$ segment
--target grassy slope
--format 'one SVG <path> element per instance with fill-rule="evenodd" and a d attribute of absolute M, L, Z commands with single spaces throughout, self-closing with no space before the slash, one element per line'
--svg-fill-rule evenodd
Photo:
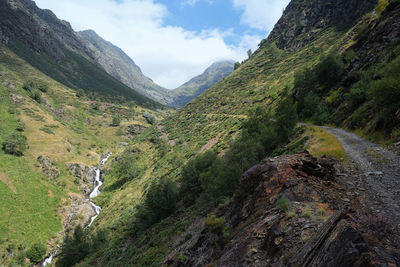
<path fill-rule="evenodd" d="M 266 48 L 259 50 L 237 70 L 222 82 L 213 87 L 172 116 L 162 121 L 159 126 L 149 129 L 139 138 L 135 140 L 133 146 L 140 147 L 141 153 L 138 158 L 138 163 L 146 168 L 145 174 L 141 178 L 127 183 L 118 189 L 103 193 L 98 199 L 103 208 L 98 220 L 95 224 L 96 229 L 105 228 L 111 230 L 111 242 L 97 255 L 93 255 L 92 259 L 97 259 L 100 255 L 105 260 L 104 264 L 120 266 L 127 264 L 147 265 L 151 263 L 157 266 L 169 250 L 173 241 L 199 211 L 189 210 L 174 216 L 155 226 L 150 230 L 151 236 L 148 240 L 128 240 L 135 205 L 139 203 L 144 192 L 153 179 L 158 179 L 162 177 L 169 177 L 175 180 L 179 179 L 180 168 L 189 158 L 206 149 L 214 148 L 221 153 L 228 147 L 230 141 L 235 138 L 243 122 L 247 117 L 248 111 L 259 105 L 274 107 L 275 103 L 279 101 L 281 92 L 287 86 L 291 87 L 293 82 L 293 75 L 296 69 L 315 64 L 322 54 L 326 54 L 340 44 L 344 37 L 343 33 L 331 29 L 326 31 L 316 40 L 308 46 L 296 53 L 291 53 L 279 50 L 273 44 Z M 125 242 L 133 242 L 116 262 L 116 255 L 121 255 Z M 110 186 L 115 180 L 111 177 L 106 180 L 105 187 Z M 150 139 L 160 140 L 155 145 Z M 166 150 L 165 154 L 159 150 Z"/>
<path fill-rule="evenodd" d="M 0 211 L 0 258 L 0 262 L 5 262 L 9 260 L 6 249 L 10 244 L 28 247 L 35 242 L 45 243 L 53 237 L 61 230 L 61 216 L 58 212 L 60 206 L 69 204 L 67 196 L 69 192 L 79 193 L 78 185 L 74 183 L 75 178 L 70 175 L 66 167 L 66 163 L 74 162 L 92 166 L 97 164 L 100 158 L 100 154 L 107 151 L 120 152 L 123 148 L 120 144 L 125 138 L 116 134 L 118 130 L 132 124 L 140 124 L 149 126 L 144 120 L 141 115 L 148 112 L 160 117 L 164 114 L 138 106 L 130 108 L 118 105 L 108 104 L 100 104 L 100 110 L 94 110 L 91 106 L 93 101 L 77 98 L 72 90 L 44 75 L 19 58 L 4 46 L 0 44 L 0 94 L 1 98 L 0 113 L 0 141 L 7 132 L 14 131 L 17 125 L 17 118 L 26 124 L 25 136 L 27 136 L 29 148 L 23 157 L 18 157 L 6 155 L 0 150 L 0 194 L 1 198 Z M 49 84 L 49 92 L 41 94 L 44 100 L 41 105 L 32 100 L 22 88 L 23 81 L 31 78 L 39 79 Z M 42 174 L 36 158 L 40 155 L 49 156 L 55 163 L 61 171 L 61 176 L 49 182 Z M 120 127 L 109 127 L 113 114 L 119 114 L 124 118 Z M 9 97 L 10 93 L 21 97 L 21 102 L 18 106 L 10 102 Z M 47 125 L 52 127 L 54 134 L 43 132 L 40 128 Z M 52 110 L 56 110 L 62 113 L 63 119 L 57 118 Z"/>
<path fill-rule="evenodd" d="M 80 55 L 72 51 L 66 50 L 64 52 L 66 57 L 64 62 L 56 62 L 45 55 L 33 52 L 17 39 L 11 39 L 8 46 L 12 51 L 42 72 L 59 82 L 74 89 L 82 89 L 89 93 L 91 92 L 104 97 L 110 100 L 120 101 L 121 97 L 123 97 L 127 100 L 134 101 L 138 104 L 150 107 L 161 108 L 162 105 L 140 94 L 122 83 L 108 74 L 102 69 L 90 62 Z"/>

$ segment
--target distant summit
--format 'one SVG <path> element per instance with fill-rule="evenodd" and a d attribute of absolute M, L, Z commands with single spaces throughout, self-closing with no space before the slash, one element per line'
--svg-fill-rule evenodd
<path fill-rule="evenodd" d="M 227 76 L 233 72 L 234 68 L 234 60 L 227 60 L 225 61 L 220 61 L 214 63 L 209 67 L 200 75 L 193 78 L 189 81 L 172 91 L 173 101 L 172 106 L 176 108 L 181 108 L 189 102 L 194 98 L 200 95 Z"/>

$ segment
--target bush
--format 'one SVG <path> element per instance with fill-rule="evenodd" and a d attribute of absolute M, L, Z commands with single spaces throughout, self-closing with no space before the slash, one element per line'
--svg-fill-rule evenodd
<path fill-rule="evenodd" d="M 46 92 L 47 92 L 49 87 L 47 83 L 42 81 L 32 79 L 28 79 L 30 80 L 25 81 L 23 85 L 23 89 L 29 92 L 34 92 L 32 91 L 38 90 L 45 93 Z"/>
<path fill-rule="evenodd" d="M 34 100 L 40 104 L 41 102 L 42 104 L 42 98 L 41 94 L 39 90 L 32 90 L 31 92 L 30 90 L 29 96 Z"/>
<path fill-rule="evenodd" d="M 36 243 L 27 251 L 26 256 L 28 259 L 29 257 L 30 262 L 34 264 L 38 264 L 44 257 L 46 253 L 46 248 L 43 244 L 37 243 Z"/>
<path fill-rule="evenodd" d="M 115 126 L 116 127 L 120 125 L 121 121 L 122 120 L 120 116 L 116 115 L 115 114 L 112 118 L 112 121 L 111 126 Z"/>
<path fill-rule="evenodd" d="M 282 211 L 287 212 L 291 208 L 291 204 L 288 198 L 286 197 L 281 197 L 281 198 L 277 200 L 276 205 L 276 207 Z"/>
<path fill-rule="evenodd" d="M 26 127 L 25 123 L 19 120 L 18 119 L 18 123 L 16 129 L 16 130 L 20 132 L 24 132 L 26 128 Z"/>
<path fill-rule="evenodd" d="M 117 161 L 113 164 L 112 175 L 118 179 L 115 183 L 109 186 L 106 190 L 112 190 L 116 189 L 120 187 L 126 183 L 135 179 L 139 177 L 143 174 L 143 168 L 137 164 L 137 160 L 135 155 L 134 155 L 129 151 L 119 156 Z"/>
<path fill-rule="evenodd" d="M 155 123 L 156 121 L 155 117 L 148 113 L 144 113 L 146 114 L 143 114 L 143 118 L 150 124 L 151 124 L 151 125 Z"/>
<path fill-rule="evenodd" d="M 22 156 L 24 152 L 28 147 L 27 143 L 27 139 L 23 134 L 15 132 L 16 133 L 12 133 L 5 136 L 3 141 L 2 142 L 2 149 L 3 149 L 5 153 L 14 155 L 18 156 Z"/>
<path fill-rule="evenodd" d="M 136 215 L 136 222 L 137 230 L 142 231 L 146 229 L 150 226 L 154 224 L 171 215 L 175 210 L 178 197 L 177 188 L 174 182 L 167 178 L 162 178 L 157 182 L 153 181 L 153 182 L 149 188 L 144 200 L 142 204 L 138 207 L 138 211 Z"/>

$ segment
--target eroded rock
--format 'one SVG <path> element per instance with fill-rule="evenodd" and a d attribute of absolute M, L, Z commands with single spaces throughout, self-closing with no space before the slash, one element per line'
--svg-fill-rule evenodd
<path fill-rule="evenodd" d="M 48 157 L 43 155 L 42 155 L 37 158 L 38 161 L 41 165 L 42 169 L 42 173 L 50 180 L 57 178 L 60 174 L 60 170 L 55 166 L 53 161 Z"/>

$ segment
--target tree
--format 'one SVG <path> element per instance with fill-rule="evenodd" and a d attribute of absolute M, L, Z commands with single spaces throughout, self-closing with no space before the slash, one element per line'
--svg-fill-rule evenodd
<path fill-rule="evenodd" d="M 178 196 L 176 184 L 168 178 L 162 178 L 158 181 L 153 181 L 149 188 L 147 193 L 143 202 L 139 207 L 136 216 L 136 221 L 138 230 L 144 230 L 153 224 L 158 222 L 172 214 L 175 210 Z"/>
<path fill-rule="evenodd" d="M 46 248 L 43 244 L 37 243 L 36 243 L 28 250 L 26 254 L 27 258 L 29 258 L 30 262 L 34 264 L 38 264 L 43 258 L 44 257 L 46 252 Z"/>
<path fill-rule="evenodd" d="M 183 167 L 182 172 L 181 184 L 179 192 L 180 198 L 182 198 L 186 204 L 193 204 L 196 199 L 203 191 L 201 185 L 200 181 L 200 177 L 201 173 L 206 172 L 212 167 L 218 155 L 213 151 L 209 150 L 204 153 L 199 155 L 190 161 Z"/>
<path fill-rule="evenodd" d="M 234 70 L 238 69 L 240 66 L 241 65 L 240 62 L 235 62 L 234 65 Z"/>
<path fill-rule="evenodd" d="M 22 156 L 24 152 L 28 147 L 27 143 L 27 139 L 22 133 L 14 132 L 5 136 L 5 137 L 2 143 L 2 149 L 3 149 L 5 153 L 14 155 L 18 156 Z"/>
<path fill-rule="evenodd" d="M 60 254 L 61 256 L 57 262 L 56 266 L 67 267 L 72 266 L 79 262 L 86 257 L 90 251 L 90 243 L 88 239 L 88 235 L 87 230 L 83 229 L 81 225 L 79 225 L 74 229 L 74 233 L 72 236 L 68 235 L 64 238 L 64 245 Z"/>
<path fill-rule="evenodd" d="M 253 53 L 251 49 L 250 48 L 247 52 L 248 58 L 250 58 L 251 57 Z"/>

